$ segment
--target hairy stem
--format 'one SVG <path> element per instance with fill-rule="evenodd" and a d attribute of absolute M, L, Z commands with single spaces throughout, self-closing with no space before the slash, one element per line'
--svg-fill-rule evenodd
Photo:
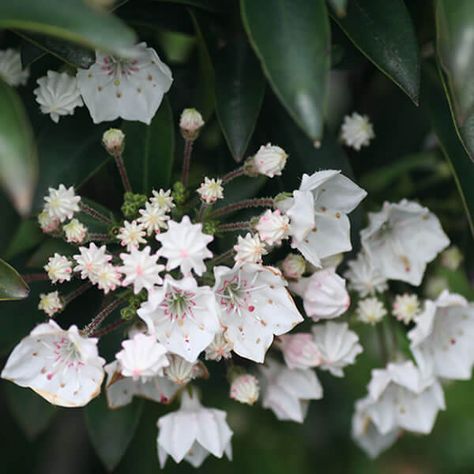
<path fill-rule="evenodd" d="M 115 163 L 118 169 L 125 192 L 132 192 L 132 190 L 129 178 L 126 169 L 121 153 L 114 153 L 114 157 Z"/>
<path fill-rule="evenodd" d="M 217 256 L 210 260 L 209 260 L 208 264 L 212 267 L 229 259 L 232 258 L 235 252 L 233 248 L 232 248 Z"/>
<path fill-rule="evenodd" d="M 102 328 L 99 328 L 94 331 L 91 335 L 93 337 L 101 337 L 105 335 L 109 334 L 121 326 L 127 321 L 123 319 L 118 319 L 118 320 Z"/>
<path fill-rule="evenodd" d="M 113 301 L 107 305 L 93 318 L 91 322 L 82 329 L 81 333 L 86 336 L 89 336 L 94 333 L 109 315 L 116 309 L 124 303 L 124 297 L 113 300 Z"/>
<path fill-rule="evenodd" d="M 244 175 L 244 167 L 242 166 L 240 167 L 235 169 L 226 174 L 221 178 L 222 182 L 223 185 L 228 183 L 234 179 L 240 176 Z"/>
<path fill-rule="evenodd" d="M 191 159 L 192 152 L 193 142 L 192 140 L 185 140 L 183 160 L 182 175 L 181 180 L 184 186 L 187 187 L 189 182 L 189 175 Z"/>
<path fill-rule="evenodd" d="M 210 218 L 218 218 L 232 213 L 240 210 L 255 207 L 268 207 L 272 208 L 274 205 L 274 198 L 254 198 L 240 201 L 220 208 L 211 213 Z"/>
<path fill-rule="evenodd" d="M 45 281 L 49 280 L 48 274 L 46 273 L 33 273 L 31 274 L 25 274 L 21 275 L 23 279 L 26 283 L 28 283 L 40 281 Z"/>
<path fill-rule="evenodd" d="M 71 292 L 63 296 L 64 303 L 67 304 L 85 292 L 92 287 L 92 283 L 90 282 L 86 282 Z"/>
<path fill-rule="evenodd" d="M 235 222 L 222 224 L 218 226 L 217 230 L 220 232 L 234 232 L 240 230 L 250 230 L 251 226 L 249 221 L 241 221 L 239 222 Z"/>
<path fill-rule="evenodd" d="M 80 206 L 81 210 L 93 218 L 101 222 L 109 225 L 113 223 L 111 219 L 100 212 L 92 208 L 86 204 L 82 202 L 81 201 Z"/>

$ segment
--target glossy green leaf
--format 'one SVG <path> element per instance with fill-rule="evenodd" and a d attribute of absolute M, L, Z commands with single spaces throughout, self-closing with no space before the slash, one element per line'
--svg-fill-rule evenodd
<path fill-rule="evenodd" d="M 245 27 L 251 42 L 261 62 L 265 73 L 274 91 L 295 121 L 314 142 L 322 139 L 326 89 L 330 64 L 330 31 L 325 0 L 273 0 L 270 6 L 267 0 L 241 0 L 241 11 Z"/>
<path fill-rule="evenodd" d="M 172 110 L 166 97 L 149 126 L 138 122 L 125 122 L 123 128 L 126 137 L 125 148 L 123 156 L 133 191 L 143 193 L 150 193 L 152 189 L 169 186 L 170 182 L 174 158 L 174 126 Z"/>
<path fill-rule="evenodd" d="M 236 40 L 225 47 L 220 53 L 216 60 L 215 67 L 216 80 L 215 87 L 216 113 L 223 132 L 234 159 L 238 162 L 243 159 L 250 139 L 256 124 L 263 100 L 265 88 L 265 80 L 258 62 L 248 44 L 242 40 Z"/>
<path fill-rule="evenodd" d="M 85 416 L 87 429 L 93 446 L 97 454 L 108 470 L 112 470 L 117 466 L 124 454 L 131 440 L 138 425 L 143 406 L 141 400 L 135 400 L 130 404 L 120 409 L 112 410 L 108 408 L 105 396 L 101 396 L 87 405 L 85 409 Z"/>
<path fill-rule="evenodd" d="M 229 6 L 229 0 L 154 0 L 159 2 L 168 3 L 172 3 L 184 5 L 194 7 L 212 12 L 222 12 L 226 10 Z"/>
<path fill-rule="evenodd" d="M 335 20 L 358 49 L 384 73 L 390 78 L 417 104 L 419 96 L 419 82 L 420 71 L 418 46 L 411 18 L 403 0 L 349 0 L 347 7 L 347 14 L 343 17 L 334 16 Z"/>
<path fill-rule="evenodd" d="M 0 5 L 0 28 L 9 28 L 39 33 L 60 38 L 92 48 L 96 48 L 117 54 L 122 54 L 135 43 L 136 38 L 134 32 L 118 19 L 109 13 L 95 9 L 89 6 L 82 0 L 1 0 Z"/>
<path fill-rule="evenodd" d="M 7 263 L 0 259 L 0 301 L 17 300 L 26 298 L 29 293 L 29 288 L 17 271 Z"/>
<path fill-rule="evenodd" d="M 438 57 L 446 75 L 453 110 L 461 138 L 472 160 L 474 160 L 474 2 L 470 0 L 436 0 L 437 49 Z"/>
<path fill-rule="evenodd" d="M 422 107 L 429 117 L 442 149 L 451 167 L 466 213 L 471 230 L 474 236 L 474 166 L 460 140 L 453 121 L 445 91 L 438 71 L 431 65 L 427 64 L 423 71 L 422 94 Z"/>
<path fill-rule="evenodd" d="M 14 89 L 0 80 L 0 183 L 12 201 L 13 205 L 19 213 L 25 215 L 30 211 L 35 186 L 37 178 L 37 159 L 32 130 L 22 103 Z"/>

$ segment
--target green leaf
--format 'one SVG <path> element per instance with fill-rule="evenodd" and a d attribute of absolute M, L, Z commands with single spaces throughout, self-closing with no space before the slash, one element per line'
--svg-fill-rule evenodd
<path fill-rule="evenodd" d="M 424 68 L 423 72 L 422 89 L 422 108 L 428 116 L 440 143 L 442 150 L 450 165 L 464 206 L 471 231 L 474 236 L 474 167 L 456 132 L 456 128 L 451 115 L 447 98 L 441 81 L 441 77 L 437 70 L 431 65 L 427 64 Z"/>
<path fill-rule="evenodd" d="M 334 19 L 358 49 L 409 96 L 414 103 L 418 105 L 419 93 L 420 67 L 418 46 L 411 18 L 403 0 L 349 0 L 347 10 L 347 14 L 342 18 L 335 15 Z"/>
<path fill-rule="evenodd" d="M 346 15 L 347 9 L 347 4 L 348 0 L 328 0 L 328 2 L 335 12 L 338 17 L 343 17 Z"/>
<path fill-rule="evenodd" d="M 15 208 L 20 214 L 25 215 L 30 211 L 35 186 L 37 178 L 37 159 L 32 130 L 22 103 L 14 89 L 9 86 L 0 79 L 0 183 L 10 197 Z"/>
<path fill-rule="evenodd" d="M 474 21 L 474 3 L 470 0 L 458 0 L 454 1 L 442 0 L 436 0 L 437 49 L 438 57 L 446 75 L 453 110 L 461 138 L 472 160 L 474 160 L 474 37 L 472 33 Z"/>
<path fill-rule="evenodd" d="M 173 3 L 180 4 L 205 10 L 212 12 L 222 12 L 226 10 L 229 6 L 229 1 L 223 0 L 154 0 L 166 3 Z"/>
<path fill-rule="evenodd" d="M 133 191 L 148 194 L 153 189 L 160 187 L 166 187 L 170 185 L 174 156 L 174 122 L 171 108 L 166 97 L 149 126 L 138 122 L 124 122 L 123 129 L 126 136 L 124 155 L 124 160 Z"/>
<path fill-rule="evenodd" d="M 295 121 L 313 141 L 320 141 L 323 133 L 323 123 L 327 84 L 330 65 L 330 27 L 324 0 L 274 0 L 270 6 L 267 0 L 241 0 L 241 11 L 245 27 L 253 47 L 262 63 L 264 71 L 274 91 Z"/>
<path fill-rule="evenodd" d="M 87 429 L 93 446 L 97 454 L 108 470 L 112 470 L 117 466 L 124 454 L 131 440 L 138 425 L 143 405 L 141 400 L 135 400 L 130 404 L 120 409 L 112 410 L 108 408 L 105 396 L 101 396 L 90 403 L 84 409 Z"/>
<path fill-rule="evenodd" d="M 56 37 L 80 44 L 90 48 L 96 48 L 116 54 L 124 54 L 128 48 L 134 45 L 136 38 L 134 32 L 112 14 L 94 9 L 82 0 L 1 0 L 0 5 L 0 28 L 10 28 L 34 32 Z"/>
<path fill-rule="evenodd" d="M 44 431 L 50 424 L 58 411 L 57 408 L 46 401 L 32 390 L 18 386 L 12 383 L 6 383 L 4 386 L 5 399 L 9 409 L 15 419 L 23 431 L 30 440 L 34 439 Z"/>
<path fill-rule="evenodd" d="M 215 72 L 216 76 L 215 91 L 216 108 L 217 116 L 228 145 L 234 158 L 238 162 L 242 160 L 246 151 L 249 141 L 254 130 L 263 100 L 265 88 L 265 81 L 258 62 L 246 42 L 240 39 L 230 43 L 221 51 L 216 61 Z"/>
<path fill-rule="evenodd" d="M 29 293 L 29 287 L 14 268 L 4 261 L 0 259 L 0 301 L 17 300 L 26 298 Z"/>

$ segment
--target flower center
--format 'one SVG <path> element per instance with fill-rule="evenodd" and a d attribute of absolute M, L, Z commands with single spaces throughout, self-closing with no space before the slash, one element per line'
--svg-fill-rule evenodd
<path fill-rule="evenodd" d="M 172 289 L 166 293 L 164 300 L 160 306 L 163 310 L 166 316 L 167 316 L 173 321 L 178 320 L 182 320 L 189 316 L 189 317 L 193 317 L 193 310 L 196 305 L 194 298 L 195 294 L 191 292 L 177 289 Z"/>
<path fill-rule="evenodd" d="M 109 75 L 114 77 L 116 85 L 120 85 L 120 79 L 124 76 L 128 76 L 139 71 L 136 60 L 131 60 L 116 58 L 112 56 L 108 56 L 103 59 L 102 69 Z"/>

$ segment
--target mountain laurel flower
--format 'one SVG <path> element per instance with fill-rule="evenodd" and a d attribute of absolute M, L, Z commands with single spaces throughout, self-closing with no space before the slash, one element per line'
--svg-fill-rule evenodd
<path fill-rule="evenodd" d="M 322 361 L 319 367 L 324 370 L 328 371 L 333 375 L 337 377 L 344 377 L 343 368 L 355 362 L 357 355 L 364 351 L 359 342 L 359 338 L 356 333 L 350 330 L 347 323 L 338 323 L 329 321 L 323 324 L 314 325 L 312 329 L 315 343 L 321 354 Z"/>
<path fill-rule="evenodd" d="M 190 381 L 205 375 L 203 369 L 203 365 L 200 361 L 190 362 L 176 354 L 168 354 L 169 365 L 163 370 L 167 379 L 178 386 L 182 386 L 188 384 Z"/>
<path fill-rule="evenodd" d="M 233 344 L 227 339 L 225 331 L 220 331 L 215 335 L 214 339 L 205 350 L 205 360 L 213 360 L 217 362 L 221 361 L 223 359 L 230 359 L 232 356 Z"/>
<path fill-rule="evenodd" d="M 74 218 L 67 223 L 62 228 L 65 234 L 66 241 L 69 243 L 81 244 L 85 239 L 87 235 L 88 230 L 86 226 L 79 221 L 79 220 Z"/>
<path fill-rule="evenodd" d="M 105 292 L 103 294 L 107 294 L 111 291 L 115 291 L 116 288 L 121 285 L 121 280 L 122 276 L 118 268 L 109 263 L 100 267 L 100 269 L 96 272 L 95 277 L 95 282 L 98 288 Z"/>
<path fill-rule="evenodd" d="M 447 249 L 441 253 L 441 264 L 446 268 L 452 271 L 457 270 L 461 264 L 464 258 L 463 255 L 457 246 L 452 246 Z"/>
<path fill-rule="evenodd" d="M 75 108 L 83 106 L 83 102 L 78 88 L 76 78 L 64 72 L 60 73 L 49 70 L 46 75 L 37 80 L 39 87 L 33 91 L 37 101 L 43 114 L 49 114 L 52 120 L 57 124 L 61 116 L 73 115 Z"/>
<path fill-rule="evenodd" d="M 79 211 L 79 203 L 81 199 L 80 196 L 76 196 L 73 187 L 66 188 L 62 183 L 57 189 L 49 188 L 49 194 L 44 198 L 45 204 L 44 208 L 51 218 L 58 219 L 61 223 L 68 219 L 72 219 L 74 213 Z"/>
<path fill-rule="evenodd" d="M 286 163 L 288 156 L 284 150 L 278 146 L 271 145 L 271 143 L 261 146 L 255 155 L 248 160 L 247 165 L 250 169 L 251 174 L 258 174 L 266 176 L 270 178 L 281 175 Z"/>
<path fill-rule="evenodd" d="M 13 49 L 7 49 L 5 50 L 0 50 L 0 78 L 8 84 L 13 87 L 26 84 L 30 73 L 28 68 L 23 69 L 20 52 Z"/>
<path fill-rule="evenodd" d="M 468 303 L 461 295 L 451 294 L 445 290 L 436 301 L 427 300 L 423 311 L 415 319 L 416 326 L 407 334 L 411 342 L 410 347 L 417 363 L 421 369 L 437 377 L 456 380 L 470 380 L 474 361 L 474 346 L 472 342 L 474 337 L 474 303 Z"/>
<path fill-rule="evenodd" d="M 302 369 L 313 368 L 319 366 L 323 360 L 320 352 L 314 341 L 314 336 L 310 333 L 297 333 L 295 334 L 287 334 L 279 337 L 279 347 L 282 351 L 284 360 L 288 368 L 293 369 Z"/>
<path fill-rule="evenodd" d="M 417 294 L 408 294 L 406 293 L 401 295 L 396 295 L 392 307 L 392 312 L 395 317 L 400 321 L 407 325 L 414 320 L 420 311 L 420 303 Z"/>
<path fill-rule="evenodd" d="M 121 155 L 124 149 L 125 145 L 125 135 L 123 131 L 115 128 L 111 128 L 104 132 L 102 139 L 102 143 L 108 153 L 112 156 L 116 156 Z"/>
<path fill-rule="evenodd" d="M 206 176 L 197 191 L 202 201 L 208 205 L 213 204 L 219 199 L 223 199 L 223 188 L 221 179 L 210 179 Z"/>
<path fill-rule="evenodd" d="M 181 134 L 185 140 L 192 141 L 196 140 L 202 127 L 203 127 L 205 123 L 200 112 L 194 108 L 186 108 L 181 113 L 179 125 Z"/>
<path fill-rule="evenodd" d="M 116 358 L 119 363 L 121 374 L 126 377 L 130 377 L 134 380 L 145 380 L 154 376 L 163 374 L 163 369 L 170 364 L 166 356 L 166 348 L 161 344 L 157 342 L 155 337 L 146 335 L 138 332 L 132 339 L 126 340 L 122 342 L 122 350 L 116 354 Z"/>
<path fill-rule="evenodd" d="M 374 325 L 382 320 L 387 313 L 387 312 L 382 303 L 378 298 L 374 297 L 371 297 L 359 300 L 356 312 L 358 320 L 364 323 Z"/>
<path fill-rule="evenodd" d="M 371 140 L 375 138 L 375 135 L 372 124 L 367 115 L 361 115 L 355 112 L 350 115 L 345 116 L 341 129 L 341 141 L 347 146 L 359 152 L 361 148 L 369 145 Z"/>
<path fill-rule="evenodd" d="M 137 221 L 146 231 L 148 235 L 156 234 L 167 227 L 167 221 L 170 219 L 165 209 L 157 205 L 147 202 L 145 205 L 145 209 L 140 209 L 139 212 L 140 216 Z"/>
<path fill-rule="evenodd" d="M 262 378 L 261 382 L 262 388 L 262 405 L 264 408 L 271 409 L 279 420 L 288 420 L 303 423 L 306 416 L 310 400 L 315 400 L 323 398 L 323 391 L 320 383 L 314 371 L 307 369 L 290 369 L 272 360 L 268 360 L 266 365 L 261 367 Z"/>
<path fill-rule="evenodd" d="M 104 374 L 103 366 L 105 362 L 98 354 L 97 345 L 97 339 L 80 336 L 77 326 L 71 326 L 68 330 L 64 330 L 51 320 L 38 326 L 18 344 L 10 355 L 0 377 L 11 381 L 22 387 L 29 387 L 52 404 L 64 407 L 82 407 L 99 394 Z"/>
<path fill-rule="evenodd" d="M 249 405 L 254 405 L 259 397 L 259 384 L 258 380 L 255 376 L 248 374 L 243 374 L 238 376 L 232 381 L 230 389 L 230 398 L 231 398 L 241 403 Z"/>
<path fill-rule="evenodd" d="M 78 87 L 94 123 L 99 123 L 105 121 L 112 121 L 118 118 L 131 121 L 140 121 L 149 125 L 163 99 L 164 94 L 169 90 L 173 80 L 169 67 L 162 62 L 153 48 L 147 48 L 146 43 L 140 43 L 133 48 L 134 58 L 128 59 L 118 58 L 96 51 L 96 62 L 88 69 L 79 69 L 77 75 Z"/>
<path fill-rule="evenodd" d="M 285 258 L 280 264 L 280 267 L 283 273 L 284 277 L 290 280 L 297 280 L 301 278 L 306 271 L 306 261 L 301 255 L 293 253 L 289 253 Z"/>
<path fill-rule="evenodd" d="M 168 231 L 160 234 L 156 235 L 156 239 L 161 243 L 161 247 L 158 251 L 157 255 L 167 259 L 166 269 L 169 271 L 179 267 L 183 275 L 189 275 L 192 270 L 200 277 L 206 269 L 204 262 L 205 259 L 212 257 L 212 252 L 206 247 L 213 239 L 213 237 L 202 232 L 202 224 L 192 224 L 189 216 L 184 216 L 180 223 L 173 221 L 169 221 Z"/>
<path fill-rule="evenodd" d="M 283 239 L 287 238 L 289 230 L 289 218 L 285 215 L 283 215 L 279 209 L 273 211 L 269 209 L 262 215 L 260 217 L 255 227 L 261 240 L 269 245 L 280 245 Z"/>
<path fill-rule="evenodd" d="M 257 234 L 253 235 L 251 233 L 247 233 L 245 237 L 239 236 L 237 243 L 233 248 L 236 253 L 234 257 L 236 263 L 239 265 L 246 263 L 251 263 L 258 264 L 262 263 L 262 257 L 267 254 L 264 241 L 263 243 Z"/>
<path fill-rule="evenodd" d="M 166 190 L 160 189 L 159 191 L 153 190 L 152 192 L 152 196 L 150 199 L 151 204 L 159 207 L 166 212 L 168 212 L 175 207 L 171 193 L 171 190 Z"/>
<path fill-rule="evenodd" d="M 103 266 L 105 266 L 112 258 L 112 256 L 106 253 L 107 250 L 105 245 L 97 247 L 95 243 L 90 243 L 88 247 L 83 246 L 78 249 L 80 253 L 78 255 L 74 255 L 73 258 L 77 264 L 74 268 L 74 272 L 80 272 L 80 277 L 83 279 L 89 279 L 94 285 L 97 281 L 97 275 Z"/>
<path fill-rule="evenodd" d="M 50 216 L 50 214 L 45 210 L 44 210 L 38 214 L 38 223 L 43 233 L 50 233 L 54 232 L 59 229 L 60 223 L 59 219 Z"/>
<path fill-rule="evenodd" d="M 376 267 L 372 264 L 371 260 L 364 251 L 360 251 L 355 260 L 351 260 L 347 263 L 348 269 L 344 274 L 344 276 L 348 281 L 348 288 L 358 293 L 360 297 L 364 298 L 368 296 L 372 296 L 378 293 L 382 293 L 388 289 L 387 280 Z"/>
<path fill-rule="evenodd" d="M 62 283 L 71 280 L 72 276 L 72 262 L 68 258 L 57 253 L 56 253 L 51 257 L 49 258 L 48 263 L 44 266 L 44 270 L 48 273 L 48 276 L 52 283 Z"/>
<path fill-rule="evenodd" d="M 369 213 L 369 226 L 361 231 L 361 239 L 363 247 L 376 266 L 387 279 L 403 281 L 415 286 L 420 286 L 427 264 L 433 260 L 441 251 L 449 245 L 449 240 L 443 230 L 437 217 L 426 208 L 417 203 L 403 200 L 398 203 L 384 203 L 382 210 L 376 213 Z"/>
<path fill-rule="evenodd" d="M 138 248 L 140 244 L 146 243 L 146 231 L 143 225 L 135 220 L 130 222 L 126 221 L 123 222 L 123 226 L 120 228 L 118 233 L 116 237 L 120 242 L 121 245 L 127 248 L 127 251 L 131 251 L 132 248 Z"/>
<path fill-rule="evenodd" d="M 58 291 L 48 293 L 44 294 L 44 293 L 40 294 L 40 301 L 38 305 L 38 309 L 45 312 L 49 317 L 53 317 L 56 313 L 61 312 L 64 308 L 64 304 L 61 299 L 59 295 Z"/>
<path fill-rule="evenodd" d="M 177 464 L 184 459 L 195 467 L 200 467 L 209 454 L 221 459 L 225 453 L 230 460 L 232 456 L 231 445 L 232 432 L 226 421 L 226 413 L 220 410 L 203 407 L 196 395 L 183 392 L 181 398 L 181 406 L 179 410 L 168 414 L 158 419 L 157 425 L 159 430 L 157 442 L 159 459 L 161 468 L 164 468 L 167 459 L 170 455 Z"/>
<path fill-rule="evenodd" d="M 119 256 L 124 264 L 117 269 L 125 275 L 122 286 L 133 285 L 133 290 L 136 295 L 144 288 L 150 291 L 154 286 L 162 283 L 163 281 L 159 274 L 164 269 L 163 265 L 157 263 L 158 257 L 157 253 L 151 255 L 151 248 L 148 246 L 141 250 L 134 248 L 131 249 L 130 253 L 123 253 Z"/>

